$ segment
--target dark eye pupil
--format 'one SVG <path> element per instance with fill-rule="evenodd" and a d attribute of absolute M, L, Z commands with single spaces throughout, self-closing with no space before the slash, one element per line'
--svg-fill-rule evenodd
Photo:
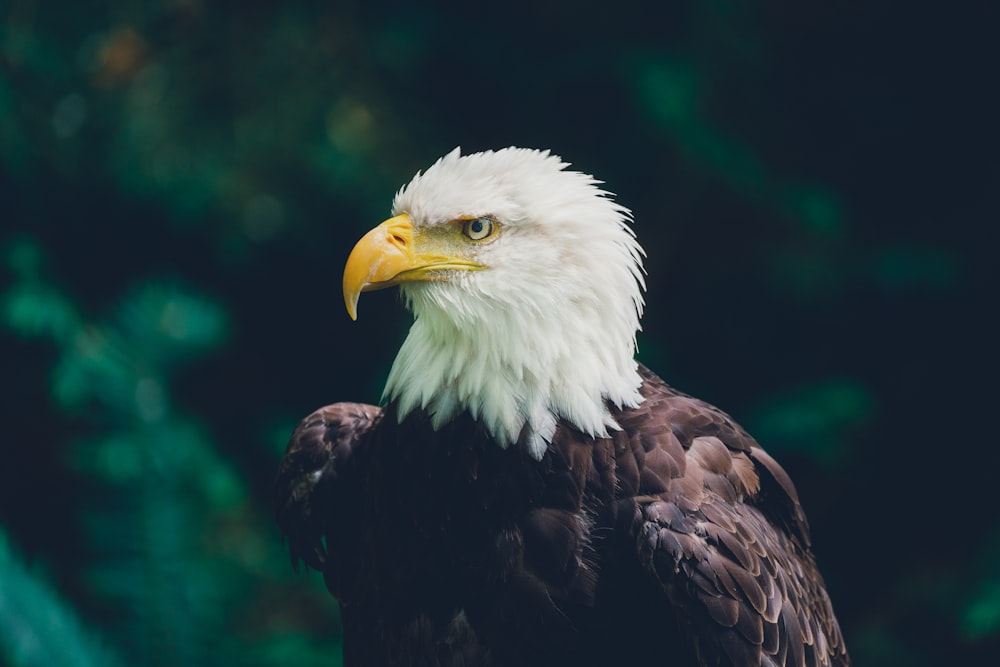
<path fill-rule="evenodd" d="M 484 223 L 481 219 L 477 219 L 471 223 L 470 229 L 474 234 L 478 234 L 483 231 L 484 227 Z"/>

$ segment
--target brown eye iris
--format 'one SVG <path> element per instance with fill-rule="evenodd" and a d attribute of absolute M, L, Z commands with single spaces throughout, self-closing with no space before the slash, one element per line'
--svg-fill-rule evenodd
<path fill-rule="evenodd" d="M 476 241 L 482 240 L 493 234 L 495 227 L 494 221 L 488 217 L 480 217 L 475 219 L 467 220 L 463 226 L 463 233 L 470 239 Z"/>

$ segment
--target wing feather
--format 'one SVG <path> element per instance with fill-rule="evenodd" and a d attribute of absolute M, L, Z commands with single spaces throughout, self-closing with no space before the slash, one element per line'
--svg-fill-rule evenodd
<path fill-rule="evenodd" d="M 326 571 L 329 567 L 327 550 L 324 541 L 328 526 L 335 525 L 340 518 L 336 512 L 343 504 L 338 501 L 344 490 L 338 487 L 362 438 L 381 418 L 381 409 L 371 405 L 345 402 L 329 405 L 314 412 L 302 420 L 291 436 L 275 481 L 274 502 L 277 523 L 287 540 L 293 565 L 297 568 L 300 560 L 313 569 Z"/>
<path fill-rule="evenodd" d="M 690 641 L 702 664 L 801 666 L 849 664 L 840 631 L 809 547 L 808 525 L 791 478 L 765 451 L 727 415 L 710 405 L 674 391 L 643 368 L 645 408 L 622 413 L 619 419 L 627 444 L 616 448 L 619 471 L 639 480 L 637 498 L 637 542 L 640 560 L 687 622 Z"/>

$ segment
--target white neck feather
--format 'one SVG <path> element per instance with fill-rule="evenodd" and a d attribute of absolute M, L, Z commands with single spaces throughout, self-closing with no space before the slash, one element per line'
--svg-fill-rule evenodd
<path fill-rule="evenodd" d="M 427 411 L 437 429 L 465 410 L 481 423 L 503 448 L 522 439 L 536 458 L 541 458 L 561 418 L 590 436 L 604 437 L 617 426 L 608 411 L 608 402 L 618 406 L 637 406 L 642 400 L 638 390 L 641 382 L 634 359 L 633 332 L 618 332 L 619 342 L 612 344 L 608 329 L 560 319 L 510 311 L 490 313 L 488 326 L 467 328 L 455 325 L 453 314 L 444 314 L 412 297 L 416 319 L 395 360 L 386 385 L 385 398 L 397 401 L 400 420 L 417 407 Z M 629 343 L 621 345 L 621 333 Z"/>

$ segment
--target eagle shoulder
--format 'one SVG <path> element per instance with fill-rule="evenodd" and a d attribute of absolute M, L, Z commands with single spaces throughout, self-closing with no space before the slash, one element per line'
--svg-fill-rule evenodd
<path fill-rule="evenodd" d="M 329 583 L 332 565 L 324 540 L 329 535 L 328 527 L 347 520 L 347 514 L 341 515 L 353 476 L 349 472 L 362 439 L 381 420 L 382 410 L 376 406 L 358 403 L 340 402 L 320 408 L 302 420 L 292 434 L 275 480 L 274 502 L 277 524 L 287 540 L 293 566 L 297 568 L 300 561 L 317 570 L 323 571 Z"/>
<path fill-rule="evenodd" d="M 849 661 L 831 604 L 809 547 L 809 528 L 795 489 L 786 472 L 728 415 L 711 405 L 676 391 L 642 367 L 644 404 L 617 416 L 623 432 L 615 438 L 619 501 L 631 525 L 628 530 L 643 569 L 657 581 L 676 610 L 701 664 L 772 665 L 848 665 Z"/>

